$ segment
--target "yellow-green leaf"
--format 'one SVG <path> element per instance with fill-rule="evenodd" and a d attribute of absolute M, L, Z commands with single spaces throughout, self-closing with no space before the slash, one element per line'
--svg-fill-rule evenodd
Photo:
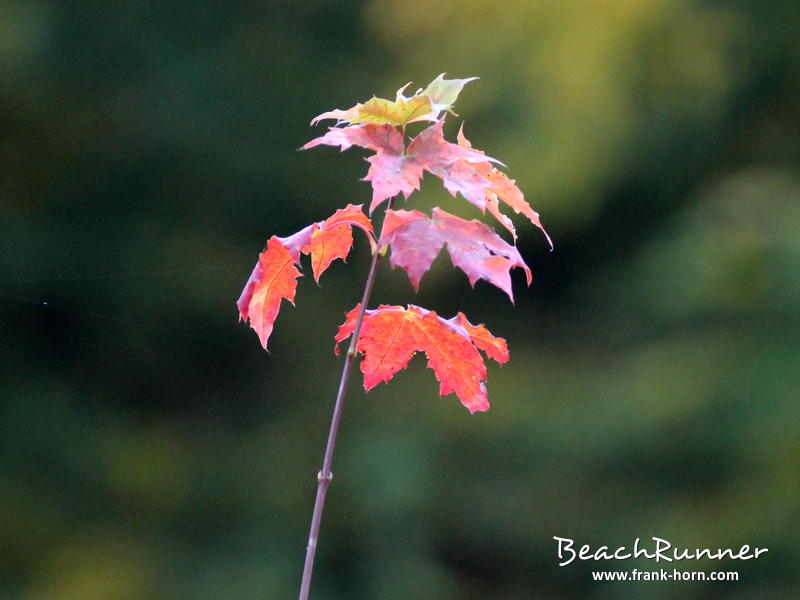
<path fill-rule="evenodd" d="M 374 97 L 361 106 L 356 117 L 351 119 L 350 123 L 367 123 L 401 125 L 420 119 L 430 114 L 432 107 L 430 99 L 422 94 L 408 99 L 401 97 L 394 101 Z"/>
<path fill-rule="evenodd" d="M 436 121 L 442 111 L 449 110 L 456 100 L 464 86 L 477 77 L 446 80 L 443 72 L 423 90 L 418 90 L 416 94 L 407 98 L 402 93 L 409 84 L 398 90 L 395 101 L 374 97 L 364 103 L 359 103 L 346 110 L 337 109 L 323 113 L 314 118 L 311 123 L 313 125 L 322 120 L 335 119 L 341 123 L 358 124 L 368 123 L 379 125 L 389 124 L 393 126 L 401 126 L 418 121 Z"/>
<path fill-rule="evenodd" d="M 438 112 L 442 110 L 449 109 L 456 101 L 461 91 L 466 84 L 479 78 L 476 77 L 446 80 L 444 77 L 445 73 L 442 73 L 429 84 L 421 93 L 429 98 L 434 110 Z"/>

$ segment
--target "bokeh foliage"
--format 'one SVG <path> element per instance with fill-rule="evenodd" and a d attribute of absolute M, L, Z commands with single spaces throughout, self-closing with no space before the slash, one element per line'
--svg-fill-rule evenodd
<path fill-rule="evenodd" d="M 508 339 L 513 360 L 489 373 L 491 412 L 471 418 L 453 397 L 441 399 L 423 362 L 365 397 L 355 384 L 346 412 L 322 534 L 314 592 L 315 598 L 415 598 L 759 599 L 800 597 L 800 440 L 800 318 L 800 4 L 790 0 L 459 1 L 375 0 L 368 2 L 7 0 L 0 4 L 0 366 L 0 596 L 16 600 L 273 599 L 296 594 L 314 489 L 341 363 L 330 353 L 334 329 L 357 300 L 368 256 L 363 243 L 348 266 L 333 267 L 319 286 L 301 280 L 297 308 L 282 311 L 267 355 L 249 330 L 236 323 L 235 298 L 268 234 L 284 235 L 370 196 L 361 159 L 329 150 L 293 151 L 315 134 L 306 124 L 313 115 L 446 72 L 455 77 L 482 76 L 465 90 L 457 108 L 475 145 L 506 162 L 556 240 L 553 254 L 538 233 L 520 223 L 520 245 L 536 276 L 529 293 L 517 278 L 517 307 L 483 282 L 475 290 L 441 258 L 416 296 L 402 273 L 382 270 L 373 302 L 418 303 L 448 315 L 460 310 Z M 722 565 L 742 572 L 739 584 L 592 584 L 589 565 L 556 566 L 554 534 L 593 544 L 622 544 L 656 535 L 690 546 L 766 545 L 771 551 L 756 562 Z M 427 178 L 410 207 L 436 204 L 465 218 L 478 215 Z"/>

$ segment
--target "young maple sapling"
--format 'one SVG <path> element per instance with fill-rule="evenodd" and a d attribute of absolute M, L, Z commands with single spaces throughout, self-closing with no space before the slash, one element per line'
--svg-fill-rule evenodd
<path fill-rule="evenodd" d="M 439 253 L 446 247 L 454 267 L 463 270 L 472 286 L 481 278 L 496 286 L 513 301 L 510 271 L 514 266 L 523 270 L 530 286 L 531 272 L 516 248 L 483 222 L 463 219 L 435 207 L 429 216 L 417 210 L 394 209 L 394 201 L 401 193 L 406 199 L 419 187 L 424 171 L 441 178 L 446 189 L 495 217 L 516 242 L 516 233 L 510 218 L 500 211 L 501 202 L 543 231 L 552 249 L 552 244 L 538 217 L 514 182 L 494 166 L 503 164 L 473 148 L 460 127 L 456 144 L 443 139 L 444 120 L 465 85 L 477 78 L 446 80 L 442 74 L 409 98 L 403 95 L 408 84 L 399 90 L 394 101 L 375 97 L 345 110 L 336 109 L 317 116 L 310 124 L 331 118 L 338 122 L 323 135 L 305 144 L 304 150 L 320 145 L 338 146 L 343 151 L 355 145 L 373 152 L 365 180 L 371 182 L 372 192 L 369 215 L 387 201 L 379 235 L 360 205 L 350 205 L 288 237 L 270 237 L 237 303 L 241 320 L 249 321 L 265 350 L 283 299 L 294 304 L 301 254 L 309 254 L 316 282 L 335 259 L 346 259 L 353 245 L 352 227 L 360 228 L 369 241 L 372 257 L 361 300 L 348 314 L 335 337 L 336 345 L 350 337 L 316 494 L 299 600 L 307 600 L 325 497 L 332 477 L 331 467 L 342 409 L 356 356 L 360 354 L 364 385 L 367 391 L 405 369 L 415 352 L 424 352 L 444 395 L 454 393 L 471 413 L 488 410 L 487 371 L 479 350 L 502 365 L 510 358 L 505 340 L 492 335 L 483 324 L 473 325 L 462 312 L 447 320 L 431 310 L 412 305 L 368 307 L 379 261 L 388 251 L 390 265 L 405 270 L 415 290 Z M 406 145 L 406 127 L 413 123 L 430 123 Z"/>

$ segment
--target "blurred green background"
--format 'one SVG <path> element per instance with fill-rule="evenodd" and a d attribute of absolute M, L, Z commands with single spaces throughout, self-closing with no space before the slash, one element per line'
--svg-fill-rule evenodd
<path fill-rule="evenodd" d="M 331 352 L 333 333 L 359 295 L 369 256 L 361 237 L 349 265 L 336 264 L 316 287 L 310 276 L 300 281 L 295 309 L 285 304 L 267 354 L 237 317 L 234 302 L 269 234 L 287 235 L 345 205 L 369 201 L 362 153 L 295 149 L 322 130 L 307 127 L 311 116 L 376 95 L 387 97 L 408 80 L 422 87 L 439 73 L 482 78 L 465 89 L 457 106 L 473 144 L 506 163 L 556 241 L 551 254 L 541 234 L 518 219 L 520 249 L 535 272 L 531 289 L 515 274 L 516 306 L 483 281 L 475 289 L 441 257 L 415 296 L 404 273 L 383 267 L 372 302 L 417 303 L 448 316 L 459 310 L 509 340 L 513 360 L 488 372 L 492 411 L 471 417 L 453 396 L 439 399 L 433 376 L 419 357 L 391 383 L 364 396 L 357 376 L 346 407 L 312 588 L 314 599 L 783 599 L 800 597 L 800 38 L 800 5 L 794 0 L 518 0 L 229 1 L 6 0 L 0 6 L 0 597 L 14 600 L 277 599 L 296 597 L 316 483 L 341 363 Z M 680 568 L 740 570 L 739 583 L 593 583 L 591 569 L 633 568 L 636 563 L 584 563 L 558 568 L 552 535 L 612 546 L 655 535 L 688 547 L 769 547 L 758 561 L 682 564 Z M 468 219 L 479 213 L 429 176 L 407 207 L 424 209 L 435 203 Z M 450 117 L 446 133 L 454 137 L 460 119 Z"/>

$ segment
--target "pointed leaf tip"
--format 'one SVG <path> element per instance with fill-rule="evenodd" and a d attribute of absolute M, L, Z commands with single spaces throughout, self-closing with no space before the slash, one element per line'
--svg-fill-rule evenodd
<path fill-rule="evenodd" d="M 454 196 L 459 193 L 483 211 L 487 209 L 509 230 L 516 240 L 516 232 L 509 218 L 500 213 L 498 200 L 510 207 L 517 213 L 522 214 L 534 225 L 540 229 L 545 236 L 551 249 L 553 248 L 552 240 L 540 221 L 539 215 L 526 200 L 521 190 L 517 187 L 516 182 L 491 164 L 492 159 L 486 156 L 484 161 L 468 161 L 462 160 L 452 166 L 446 173 L 442 174 L 445 186 Z M 463 133 L 463 122 L 457 136 L 458 145 L 479 155 L 485 155 L 482 151 L 474 149 Z"/>
<path fill-rule="evenodd" d="M 473 77 L 461 79 L 454 79 L 448 80 L 444 79 L 445 73 L 440 73 L 422 92 L 422 94 L 428 96 L 431 100 L 434 109 L 440 112 L 448 109 L 454 105 L 464 86 L 469 83 L 478 79 L 478 77 Z"/>

